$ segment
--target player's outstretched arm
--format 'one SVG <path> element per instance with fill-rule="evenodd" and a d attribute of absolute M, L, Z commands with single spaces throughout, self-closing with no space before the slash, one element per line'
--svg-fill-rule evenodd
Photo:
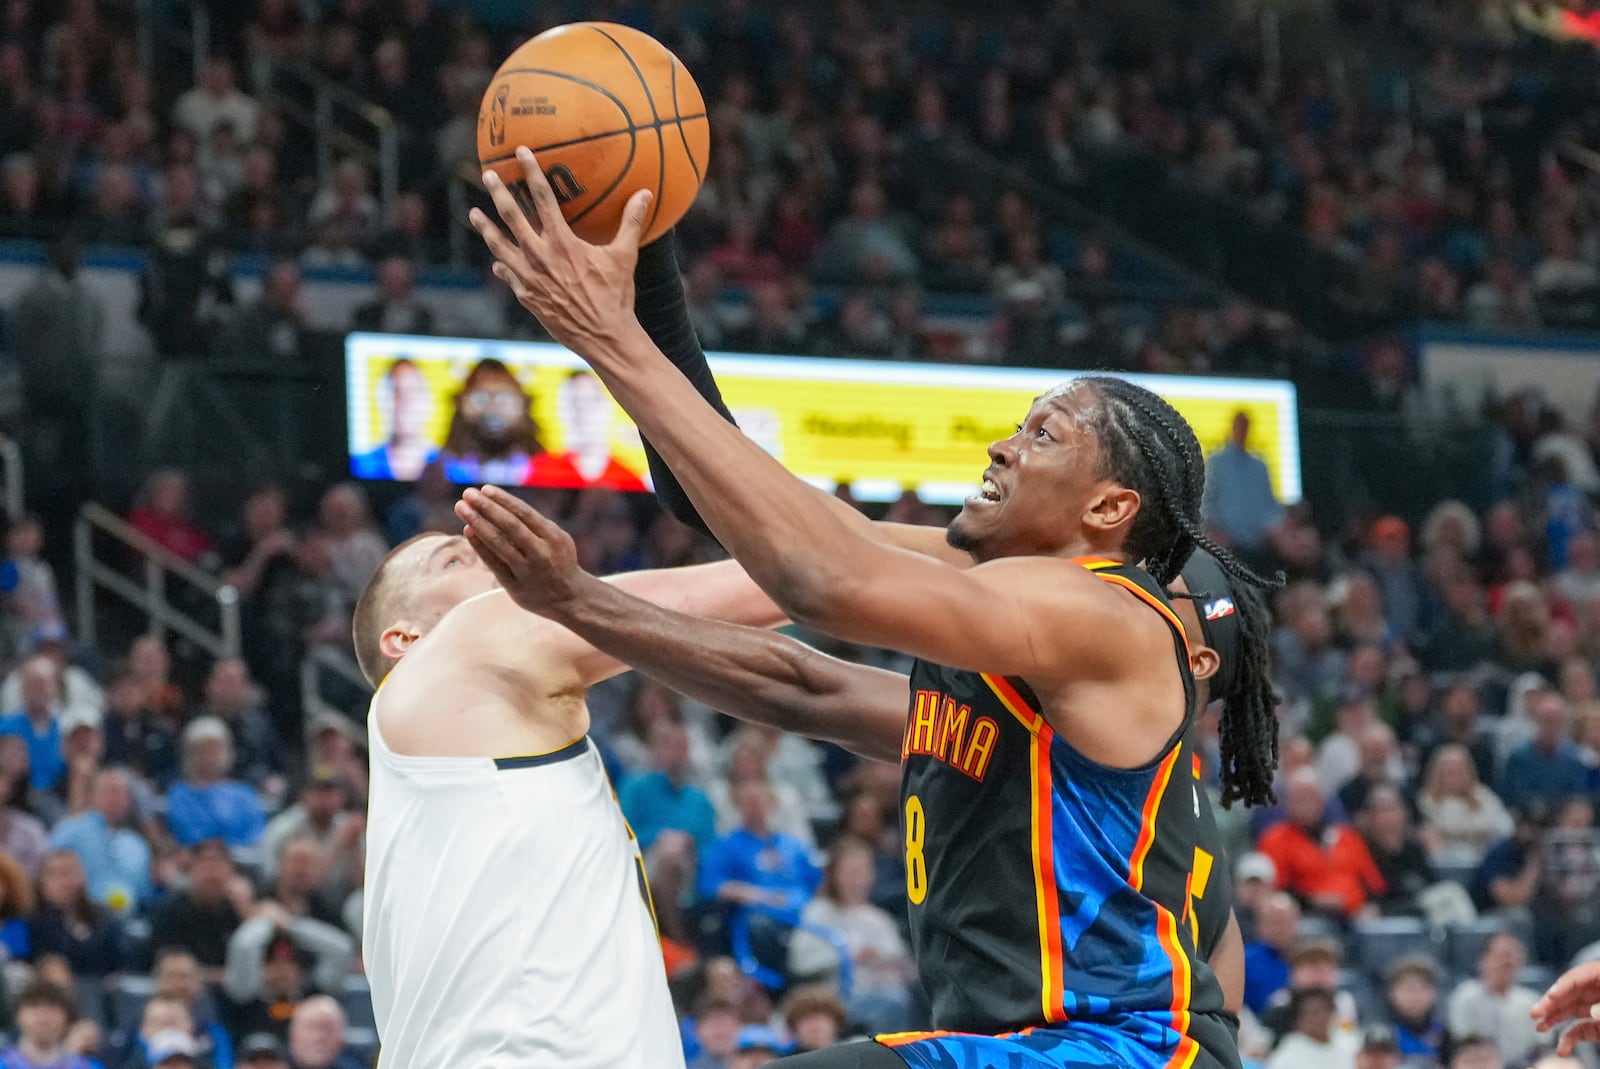
<path fill-rule="evenodd" d="M 1538 1032 L 1547 1032 L 1574 1018 L 1580 1019 L 1561 1033 L 1556 1052 L 1563 1056 L 1569 1055 L 1579 1042 L 1600 1040 L 1600 962 L 1589 962 L 1570 969 L 1557 979 L 1531 1010 Z"/>
<path fill-rule="evenodd" d="M 603 653 L 658 680 L 674 690 L 734 717 L 841 745 L 861 757 L 898 761 L 908 704 L 908 681 L 904 676 L 832 658 L 790 638 L 762 630 L 686 615 L 644 600 L 580 570 L 570 536 L 527 504 L 494 487 L 483 492 L 469 491 L 460 508 L 470 542 L 518 606 L 556 622 Z"/>
<path fill-rule="evenodd" d="M 479 210 L 471 218 L 497 260 L 494 271 L 560 342 L 587 358 L 676 472 L 707 523 L 760 586 L 794 618 L 844 638 L 892 647 L 959 667 L 1024 675 L 1060 671 L 1063 630 L 1093 631 L 1089 605 L 1079 605 L 1046 576 L 1027 574 L 1030 563 L 998 562 L 963 572 L 946 563 L 883 545 L 845 517 L 713 411 L 649 340 L 632 314 L 636 246 L 650 198 L 643 192 L 630 201 L 618 240 L 605 247 L 592 246 L 573 235 L 562 218 L 553 193 L 530 153 L 519 152 L 539 222 L 537 229 L 493 173 L 484 177 L 502 218 L 512 227 L 516 245 Z M 1016 640 L 1014 611 L 1035 600 L 1044 611 L 1036 620 L 1075 626 L 1053 629 L 1051 641 Z M 1051 563 L 1052 576 L 1071 571 Z"/>

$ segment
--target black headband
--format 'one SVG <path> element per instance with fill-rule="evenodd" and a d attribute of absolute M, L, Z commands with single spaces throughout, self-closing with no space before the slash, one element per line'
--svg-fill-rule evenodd
<path fill-rule="evenodd" d="M 1210 696 L 1214 701 L 1231 697 L 1239 684 L 1242 656 L 1242 629 L 1234 587 L 1214 557 L 1203 550 L 1196 549 L 1182 570 L 1181 575 L 1195 604 L 1204 643 L 1217 652 L 1220 663 L 1217 673 L 1210 681 Z"/>

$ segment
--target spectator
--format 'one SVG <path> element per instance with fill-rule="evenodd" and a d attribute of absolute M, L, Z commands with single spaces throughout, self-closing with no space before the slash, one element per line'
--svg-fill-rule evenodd
<path fill-rule="evenodd" d="M 1357 740 L 1358 754 L 1358 767 L 1356 773 L 1337 792 L 1341 804 L 1347 813 L 1355 814 L 1366 808 L 1368 797 L 1373 790 L 1386 786 L 1403 789 L 1405 782 L 1405 766 L 1393 729 L 1379 720 L 1362 730 Z"/>
<path fill-rule="evenodd" d="M 3 622 L 4 635 L 0 637 L 0 653 L 8 652 L 13 655 L 25 652 L 30 643 L 36 643 L 35 634 L 64 629 L 54 570 L 41 556 L 44 544 L 43 525 L 36 516 L 24 515 L 14 518 L 5 535 L 5 557 L 0 562 L 0 618 Z"/>
<path fill-rule="evenodd" d="M 218 838 L 199 842 L 188 853 L 188 888 L 169 893 L 154 910 L 151 919 L 151 944 L 158 948 L 180 948 L 192 953 L 203 969 L 208 983 L 220 982 L 230 939 L 241 923 L 241 904 L 249 905 L 248 895 L 241 894 L 235 886 L 235 871 L 226 844 Z"/>
<path fill-rule="evenodd" d="M 1468 290 L 1465 300 L 1466 317 L 1475 328 L 1490 330 L 1512 330 L 1532 328 L 1539 326 L 1539 314 L 1532 286 L 1524 278 L 1513 261 L 1498 256 L 1489 262 L 1485 277 Z"/>
<path fill-rule="evenodd" d="M 4 852 L 0 852 L 0 952 L 0 960 L 26 960 L 32 957 L 30 933 L 26 918 L 32 913 L 34 898 L 31 883 L 26 873 L 16 860 Z"/>
<path fill-rule="evenodd" d="M 282 1042 L 275 1035 L 268 1033 L 254 1033 L 243 1038 L 238 1050 L 238 1059 L 236 1063 L 239 1069 L 288 1069 Z"/>
<path fill-rule="evenodd" d="M 694 1040 L 700 1052 L 689 1060 L 687 1069 L 727 1069 L 736 1050 L 740 1023 L 738 1008 L 735 1003 L 708 997 L 696 1008 L 692 1021 Z"/>
<path fill-rule="evenodd" d="M 237 88 L 233 63 L 226 58 L 217 55 L 208 62 L 203 85 L 192 88 L 180 98 L 173 112 L 173 122 L 191 132 L 203 146 L 209 146 L 217 129 L 226 124 L 237 137 L 247 142 L 253 140 L 259 109 L 257 102 Z"/>
<path fill-rule="evenodd" d="M 270 566 L 278 559 L 292 555 L 295 543 L 294 535 L 288 526 L 288 500 L 283 488 L 273 482 L 252 488 L 240 506 L 238 527 L 221 547 L 222 580 L 234 587 L 247 602 L 256 595 Z"/>
<path fill-rule="evenodd" d="M 1422 595 L 1423 579 L 1411 554 L 1410 528 L 1403 520 L 1390 516 L 1376 520 L 1369 532 L 1367 547 L 1361 558 L 1361 564 L 1373 576 L 1380 590 L 1386 617 L 1395 634 L 1408 641 L 1419 633 L 1422 620 Z"/>
<path fill-rule="evenodd" d="M 848 213 L 835 224 L 818 255 L 815 267 L 819 277 L 828 280 L 863 277 L 878 282 L 906 278 L 915 274 L 918 267 L 916 256 L 888 215 L 887 201 L 882 185 L 870 179 L 863 179 L 850 192 Z"/>
<path fill-rule="evenodd" d="M 1337 794 L 1359 774 L 1362 765 L 1361 754 L 1363 737 L 1378 723 L 1375 700 L 1371 692 L 1359 684 L 1352 683 L 1347 685 L 1337 708 L 1335 731 L 1321 742 L 1317 753 L 1316 768 L 1323 790 L 1329 794 Z M 1392 734 L 1388 741 L 1392 746 Z"/>
<path fill-rule="evenodd" d="M 184 780 L 174 785 L 167 794 L 167 824 L 175 839 L 183 846 L 193 846 L 205 840 L 220 839 L 233 849 L 256 846 L 263 834 L 265 819 L 259 796 L 247 785 L 225 778 L 232 763 L 231 737 L 228 728 L 220 719 L 206 717 L 192 721 L 183 733 Z"/>
<path fill-rule="evenodd" d="M 1542 1042 L 1534 1028 L 1529 1012 L 1541 994 L 1516 984 L 1516 978 L 1526 961 L 1524 945 L 1515 935 L 1503 931 L 1491 938 L 1480 955 L 1477 977 L 1463 981 L 1452 994 L 1448 1003 L 1448 1026 L 1451 1037 L 1458 1041 L 1474 1036 L 1493 1040 L 1505 1061 L 1519 1063 L 1532 1055 Z"/>
<path fill-rule="evenodd" d="M 22 670 L 22 701 L 20 709 L 0 719 L 0 735 L 15 735 L 25 740 L 29 756 L 30 782 L 34 789 L 44 791 L 54 787 L 66 770 L 62 749 L 60 677 L 55 662 L 37 655 L 25 663 Z"/>
<path fill-rule="evenodd" d="M 1415 741 L 1423 754 L 1425 763 L 1431 763 L 1438 750 L 1446 746 L 1458 747 L 1467 753 L 1477 781 L 1486 782 L 1495 779 L 1496 759 L 1491 734 L 1481 715 L 1480 700 L 1476 691 L 1470 685 L 1456 684 L 1445 693 L 1438 715 L 1427 731 L 1420 733 Z"/>
<path fill-rule="evenodd" d="M 43 821 L 34 814 L 31 796 L 35 793 L 30 786 L 26 763 L 20 769 L 0 771 L 0 799 L 4 800 L 0 813 L 0 851 L 19 864 L 29 880 L 35 878 L 49 849 L 48 837 Z M 26 762 L 26 751 L 20 738 L 11 735 L 9 744 L 0 736 L 0 770 L 5 767 L 4 758 L 7 750 L 20 751 L 20 756 Z"/>
<path fill-rule="evenodd" d="M 1392 1030 L 1382 1026 L 1373 1026 L 1364 1032 L 1361 1045 L 1355 1056 L 1355 1069 L 1401 1069 L 1402 1062 L 1398 1043 Z"/>
<path fill-rule="evenodd" d="M 1504 1069 L 1507 1062 L 1493 1040 L 1482 1036 L 1472 1035 L 1451 1043 L 1450 1069 Z"/>
<path fill-rule="evenodd" d="M 1334 938 L 1317 937 L 1299 940 L 1289 955 L 1290 973 L 1287 987 L 1275 997 L 1272 1005 L 1262 1019 L 1262 1023 L 1279 1039 L 1293 1027 L 1292 1000 L 1297 993 L 1309 990 L 1324 990 L 1333 992 L 1334 1002 L 1335 1030 L 1337 1034 L 1353 1036 L 1359 1013 L 1358 1003 L 1349 991 L 1340 989 L 1341 946 Z"/>
<path fill-rule="evenodd" d="M 153 473 L 144 482 L 129 514 L 129 524 L 162 548 L 185 561 L 193 563 L 208 560 L 215 549 L 211 538 L 192 521 L 190 482 L 181 471 L 165 467 Z"/>
<path fill-rule="evenodd" d="M 308 917 L 294 917 L 276 902 L 259 903 L 256 914 L 239 928 L 229 943 L 228 966 L 223 988 L 233 1008 L 235 1031 L 254 1030 L 278 1031 L 293 1017 L 295 1004 L 314 991 L 339 991 L 355 957 L 355 943 L 346 932 Z"/>
<path fill-rule="evenodd" d="M 121 669 L 113 676 L 109 686 L 106 717 L 103 724 L 105 759 L 109 764 L 129 767 L 150 781 L 157 789 L 164 789 L 176 779 L 180 764 L 177 739 L 167 720 L 157 715 L 146 700 L 150 690 L 131 670 Z"/>
<path fill-rule="evenodd" d="M 1289 977 L 1289 956 L 1296 944 L 1301 916 L 1299 904 L 1291 895 L 1279 892 L 1268 897 L 1260 907 L 1255 938 L 1245 945 L 1245 1005 L 1257 1016 L 1264 1014 L 1278 994 L 1287 988 Z"/>
<path fill-rule="evenodd" d="M 281 744 L 274 735 L 272 721 L 262 706 L 262 698 L 254 686 L 245 663 L 237 658 L 221 658 L 214 663 L 205 683 L 204 702 L 195 713 L 195 718 L 216 718 L 229 728 L 234 750 L 233 773 L 256 789 L 279 785 L 271 782 L 281 770 Z"/>
<path fill-rule="evenodd" d="M 708 793 L 717 811 L 719 828 L 726 831 L 738 826 L 742 813 L 735 797 L 736 783 L 746 779 L 765 779 L 773 793 L 774 803 L 771 819 L 773 828 L 811 848 L 814 843 L 809 811 L 800 792 L 792 782 L 772 779 L 771 758 L 773 753 L 765 736 L 753 725 L 743 725 L 732 733 L 727 741 L 727 776 L 714 781 Z"/>
<path fill-rule="evenodd" d="M 71 851 L 79 859 L 87 875 L 89 892 L 94 901 L 120 915 L 134 912 L 152 896 L 150 869 L 152 857 L 150 848 L 135 826 L 133 798 L 128 773 L 119 767 L 99 770 L 93 779 L 91 809 L 61 821 L 53 830 L 49 842 L 54 849 Z"/>
<path fill-rule="evenodd" d="M 330 538 L 334 576 L 350 603 L 354 603 L 377 570 L 389 548 L 372 519 L 365 492 L 355 483 L 344 483 L 329 489 L 323 496 L 319 510 L 319 523 Z"/>
<path fill-rule="evenodd" d="M 1248 412 L 1240 411 L 1234 415 L 1229 442 L 1207 460 L 1203 512 L 1210 527 L 1224 542 L 1248 554 L 1259 551 L 1283 518 L 1283 508 L 1276 499 L 1267 465 L 1247 448 L 1251 421 Z"/>
<path fill-rule="evenodd" d="M 413 264 L 402 256 L 390 256 L 381 261 L 377 268 L 378 299 L 360 306 L 353 315 L 352 326 L 354 330 L 410 335 L 426 335 L 434 332 L 434 313 L 415 297 L 415 270 Z"/>
<path fill-rule="evenodd" d="M 1476 864 L 1482 860 L 1489 846 L 1509 836 L 1513 829 L 1512 817 L 1496 795 L 1478 780 L 1477 773 L 1467 747 L 1453 743 L 1440 746 L 1429 760 L 1423 786 L 1418 798 L 1418 805 L 1427 827 L 1438 837 L 1439 849 L 1435 858 Z"/>
<path fill-rule="evenodd" d="M 345 1016 L 337 1001 L 325 995 L 318 995 L 307 999 L 296 1008 L 291 1021 L 288 1044 L 290 1066 L 294 1069 L 364 1069 L 359 1058 L 345 1047 Z"/>
<path fill-rule="evenodd" d="M 631 773 L 619 785 L 620 805 L 644 852 L 647 871 L 655 893 L 663 929 L 675 938 L 684 939 L 687 933 L 679 904 L 690 884 L 697 860 L 715 840 L 717 816 L 706 794 L 690 782 L 689 735 L 680 721 L 669 717 L 653 721 L 648 729 L 652 770 Z"/>
<path fill-rule="evenodd" d="M 301 299 L 301 274 L 292 262 L 280 261 L 271 265 L 263 276 L 260 297 L 237 308 L 229 321 L 223 334 L 220 353 L 226 357 L 251 352 L 263 358 L 299 363 L 306 354 L 306 340 L 309 330 Z"/>
<path fill-rule="evenodd" d="M 770 1063 L 790 1050 L 790 1046 L 771 1028 L 765 1025 L 751 1024 L 740 1029 L 734 1054 L 729 1063 L 730 1069 L 757 1069 Z"/>
<path fill-rule="evenodd" d="M 104 708 L 106 696 L 91 674 L 71 661 L 70 635 L 65 626 L 60 624 L 45 624 L 35 628 L 31 634 L 31 655 L 46 657 L 56 665 L 64 706 L 70 708 L 79 707 L 97 711 Z M 22 706 L 22 666 L 7 674 L 0 688 L 0 708 L 14 710 Z"/>
<path fill-rule="evenodd" d="M 1405 1059 L 1431 1064 L 1436 1062 L 1447 1039 L 1444 1022 L 1439 1015 L 1438 994 L 1438 971 L 1432 962 L 1423 957 L 1409 957 L 1397 962 L 1389 972 L 1386 1007 L 1399 1052 Z"/>
<path fill-rule="evenodd" d="M 68 1050 L 66 1044 L 69 1028 L 78 1014 L 75 1003 L 68 992 L 47 981 L 35 981 L 21 991 L 16 1002 L 17 1042 L 0 1053 L 0 1067 L 7 1069 L 94 1069 L 94 1063 Z"/>
<path fill-rule="evenodd" d="M 1315 909 L 1349 917 L 1359 913 L 1372 897 L 1384 893 L 1386 887 L 1367 848 L 1353 829 L 1346 825 L 1325 823 L 1326 800 L 1313 769 L 1300 769 L 1286 783 L 1286 819 L 1266 830 L 1257 845 L 1277 866 L 1279 886 L 1307 900 Z"/>
<path fill-rule="evenodd" d="M 76 975 L 99 980 L 124 968 L 128 957 L 126 940 L 120 924 L 108 910 L 91 900 L 83 867 L 74 853 L 60 849 L 47 858 L 40 872 L 37 905 L 28 923 L 33 955 L 57 954 L 63 957 Z"/>
<path fill-rule="evenodd" d="M 336 927 L 340 924 L 340 900 L 329 901 L 329 896 L 325 893 L 326 857 L 321 847 L 309 836 L 288 839 L 281 847 L 277 860 L 276 875 L 268 898 L 284 908 L 290 916 L 301 917 L 309 916 Z"/>
<path fill-rule="evenodd" d="M 364 862 L 363 851 L 364 815 L 347 811 L 341 782 L 331 767 L 315 766 L 307 778 L 297 803 L 276 816 L 268 824 L 262 840 L 262 873 L 268 881 L 276 880 L 281 853 L 290 841 L 301 840 L 311 843 L 324 853 L 327 871 L 324 888 L 327 893 L 341 899 L 356 888 Z"/>
<path fill-rule="evenodd" d="M 1354 1069 L 1354 1053 L 1343 1035 L 1334 1033 L 1335 1003 L 1333 991 L 1325 989 L 1304 989 L 1295 993 L 1291 998 L 1289 1014 L 1293 1022 L 1293 1030 L 1280 1041 L 1267 1063 L 1267 1069 Z"/>
<path fill-rule="evenodd" d="M 795 1038 L 795 1052 L 800 1053 L 828 1048 L 839 1042 L 848 1019 L 845 1008 L 836 995 L 826 987 L 797 987 L 788 993 L 780 1007 L 789 1034 Z"/>
<path fill-rule="evenodd" d="M 1383 890 L 1372 898 L 1384 915 L 1422 915 L 1421 894 L 1437 880 L 1427 851 L 1411 829 L 1409 809 L 1399 792 L 1392 786 L 1385 784 L 1373 788 L 1367 796 L 1365 808 L 1359 816 L 1364 841 L 1382 880 Z"/>
<path fill-rule="evenodd" d="M 1255 939 L 1260 911 L 1267 899 L 1275 894 L 1276 868 L 1270 858 L 1253 850 L 1240 858 L 1234 870 L 1234 911 L 1243 936 L 1247 943 Z"/>
<path fill-rule="evenodd" d="M 1449 582 L 1445 589 L 1445 615 L 1421 645 L 1419 656 L 1425 666 L 1434 671 L 1463 671 L 1493 660 L 1497 649 L 1498 635 L 1486 609 L 1482 587 L 1473 577 L 1462 575 Z"/>
<path fill-rule="evenodd" d="M 182 1028 L 194 1041 L 198 1051 L 214 1064 L 217 1069 L 231 1069 L 233 1061 L 232 1044 L 229 1033 L 218 1021 L 211 996 L 202 979 L 202 970 L 194 955 L 181 949 L 165 948 L 157 954 L 153 976 L 155 987 L 154 998 L 174 1000 L 184 1011 Z"/>
<path fill-rule="evenodd" d="M 1516 809 L 1537 801 L 1554 804 L 1586 790 L 1588 774 L 1568 733 L 1569 710 L 1565 699 L 1556 691 L 1541 689 L 1527 694 L 1524 704 L 1535 729 L 1533 738 L 1514 749 L 1507 758 L 1500 785 L 1500 795 L 1509 807 Z"/>
<path fill-rule="evenodd" d="M 157 714 L 168 719 L 169 726 L 182 725 L 183 699 L 177 687 L 171 680 L 171 657 L 162 639 L 148 634 L 139 637 L 130 644 L 126 659 L 127 668 L 146 690 L 145 702 Z"/>
<path fill-rule="evenodd" d="M 838 951 L 812 932 L 817 927 L 837 933 L 851 958 L 852 983 L 848 1005 L 850 1016 L 872 1033 L 905 1031 L 914 1022 L 911 987 L 915 967 L 892 916 L 868 901 L 874 878 L 873 849 L 867 844 L 847 837 L 834 844 L 818 894 L 801 912 L 802 923 L 813 927 L 795 932 L 789 947 L 789 972 L 799 978 L 815 978 L 834 975 L 839 968 Z"/>
<path fill-rule="evenodd" d="M 702 861 L 698 882 L 700 896 L 740 911 L 756 906 L 787 916 L 792 921 L 814 892 L 820 875 L 803 842 L 772 829 L 772 813 L 775 802 L 772 787 L 765 779 L 750 778 L 738 781 L 731 791 L 742 822 L 738 828 L 713 842 Z"/>

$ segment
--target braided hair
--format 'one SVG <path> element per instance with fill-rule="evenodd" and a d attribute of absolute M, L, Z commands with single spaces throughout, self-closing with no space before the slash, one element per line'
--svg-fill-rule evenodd
<path fill-rule="evenodd" d="M 1086 413 L 1100 447 L 1100 475 L 1138 492 L 1142 500 L 1124 547 L 1129 561 L 1139 561 L 1163 589 L 1174 581 L 1197 547 L 1206 550 L 1230 580 L 1262 591 L 1282 587 L 1282 574 L 1269 579 L 1258 575 L 1204 533 L 1200 516 L 1205 477 L 1205 461 L 1193 429 L 1171 405 L 1155 394 L 1120 378 L 1096 375 L 1080 379 L 1096 391 L 1101 403 Z M 1273 802 L 1272 782 L 1279 754 L 1276 696 L 1270 681 L 1266 612 L 1255 597 L 1235 597 L 1241 629 L 1237 683 L 1225 697 L 1219 736 L 1223 806 L 1229 807 L 1236 798 L 1252 806 Z"/>

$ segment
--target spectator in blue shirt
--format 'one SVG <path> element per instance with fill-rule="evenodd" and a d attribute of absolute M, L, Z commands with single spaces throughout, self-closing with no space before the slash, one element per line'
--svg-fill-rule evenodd
<path fill-rule="evenodd" d="M 258 795 L 250 786 L 225 778 L 232 762 L 231 739 L 227 726 L 215 717 L 202 717 L 192 722 L 183 733 L 184 780 L 171 788 L 167 796 L 168 828 L 180 845 L 191 846 L 208 839 L 221 839 L 231 849 L 250 847 L 258 843 L 265 827 L 264 812 Z"/>
<path fill-rule="evenodd" d="M 1535 801 L 1555 805 L 1569 797 L 1586 793 L 1587 771 L 1568 732 L 1569 712 L 1566 699 L 1558 692 L 1546 688 L 1530 692 L 1525 699 L 1525 707 L 1534 727 L 1534 737 L 1513 750 L 1507 759 L 1501 779 L 1500 796 L 1508 807 L 1515 810 Z"/>
<path fill-rule="evenodd" d="M 1276 499 L 1267 465 L 1247 449 L 1250 421 L 1248 414 L 1240 410 L 1234 418 L 1229 442 L 1207 460 L 1202 510 L 1208 525 L 1223 536 L 1225 543 L 1249 551 L 1260 549 L 1270 533 L 1283 519 L 1284 509 Z"/>
<path fill-rule="evenodd" d="M 55 786 L 66 768 L 62 750 L 59 718 L 62 711 L 59 675 L 56 665 L 48 658 L 37 656 L 27 661 L 22 670 L 22 708 L 0 719 L 0 734 L 12 734 L 24 738 L 29 748 L 32 786 L 37 790 L 48 790 Z"/>
<path fill-rule="evenodd" d="M 645 856 L 646 867 L 663 930 L 672 937 L 686 942 L 688 934 L 679 905 L 692 877 L 697 857 L 705 852 L 715 838 L 715 810 L 706 794 L 690 782 L 690 750 L 687 730 L 675 717 L 655 721 L 648 732 L 652 770 L 633 773 L 621 781 L 618 800 Z"/>
<path fill-rule="evenodd" d="M 97 902 L 120 914 L 133 910 L 151 896 L 150 867 L 152 850 L 133 825 L 133 802 L 129 777 L 123 768 L 107 768 L 97 773 L 91 786 L 91 809 L 61 821 L 53 831 L 50 841 L 52 848 L 70 850 L 79 857 L 87 875 L 90 895 Z"/>
<path fill-rule="evenodd" d="M 15 1045 L 0 1052 L 0 1067 L 7 1069 L 90 1069 L 94 1064 L 82 1056 L 68 1051 L 66 1043 L 68 1030 L 78 1012 L 72 996 L 65 990 L 47 981 L 35 980 L 20 992 L 16 1006 L 17 1037 Z"/>
<path fill-rule="evenodd" d="M 745 778 L 733 785 L 733 800 L 741 818 L 741 827 L 715 841 L 706 852 L 700 871 L 699 886 L 701 897 L 740 908 L 758 906 L 797 918 L 799 910 L 810 900 L 822 876 L 807 847 L 793 836 L 771 830 L 771 816 L 775 799 L 770 782 L 760 778 Z"/>
<path fill-rule="evenodd" d="M 1287 988 L 1290 973 L 1288 957 L 1296 941 L 1302 913 L 1297 902 L 1289 893 L 1277 892 L 1267 898 L 1259 907 L 1255 938 L 1245 946 L 1245 1005 L 1258 1016 L 1265 1013 L 1278 993 Z"/>

